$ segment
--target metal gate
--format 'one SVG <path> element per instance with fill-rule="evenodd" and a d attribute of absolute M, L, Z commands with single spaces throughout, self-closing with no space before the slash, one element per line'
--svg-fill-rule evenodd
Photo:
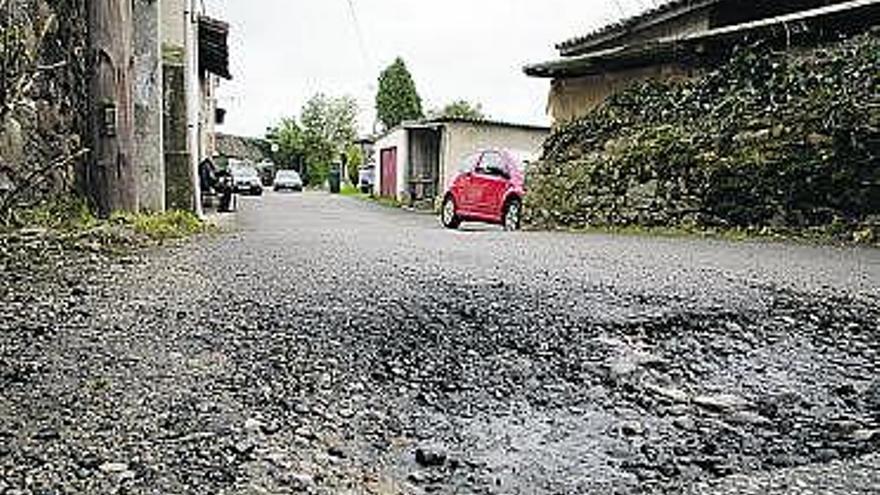
<path fill-rule="evenodd" d="M 397 147 L 381 150 L 380 191 L 380 195 L 383 197 L 396 198 L 397 194 Z"/>

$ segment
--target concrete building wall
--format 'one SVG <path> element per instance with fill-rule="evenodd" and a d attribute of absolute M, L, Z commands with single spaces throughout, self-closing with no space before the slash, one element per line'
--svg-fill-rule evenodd
<path fill-rule="evenodd" d="M 135 63 L 134 108 L 135 128 L 135 166 L 138 171 L 139 206 L 145 211 L 160 212 L 165 210 L 165 175 L 163 141 L 163 83 L 161 45 L 162 41 L 160 20 L 162 16 L 161 2 L 157 0 L 137 0 L 133 6 L 134 21 Z"/>
<path fill-rule="evenodd" d="M 505 149 L 533 153 L 539 156 L 542 151 L 544 142 L 550 134 L 548 129 L 540 129 L 522 128 L 484 124 L 454 123 L 444 124 L 441 145 L 441 161 L 440 166 L 442 183 L 437 185 L 441 195 L 447 190 L 458 173 L 462 161 L 471 154 L 487 149 Z"/>
<path fill-rule="evenodd" d="M 183 49 L 185 44 L 185 30 L 184 17 L 186 9 L 186 0 L 161 0 L 161 28 L 162 40 L 163 46 L 171 48 Z"/>
<path fill-rule="evenodd" d="M 397 180 L 397 191 L 395 199 L 403 201 L 406 192 L 407 164 L 409 160 L 408 152 L 409 146 L 408 131 L 403 128 L 398 128 L 378 140 L 375 145 L 374 152 L 374 159 L 376 168 L 375 175 L 375 189 L 377 196 L 382 190 L 382 163 L 381 158 L 383 149 L 397 148 L 397 168 L 396 172 Z"/>
<path fill-rule="evenodd" d="M 601 74 L 579 77 L 553 79 L 548 101 L 548 111 L 557 125 L 584 116 L 600 105 L 605 99 L 635 83 L 653 79 L 667 79 L 679 77 L 687 77 L 691 75 L 688 70 L 678 65 L 660 64 L 634 69 L 610 71 Z M 713 7 L 706 7 L 681 16 L 677 18 L 635 31 L 628 35 L 595 45 L 588 48 L 571 50 L 570 55 L 577 55 L 615 47 L 642 43 L 648 40 L 687 35 L 705 31 L 712 27 Z"/>
<path fill-rule="evenodd" d="M 586 115 L 597 107 L 613 94 L 622 90 L 633 84 L 653 79 L 662 79 L 685 78 L 691 76 L 691 71 L 675 65 L 656 65 L 643 68 L 612 72 L 576 78 L 555 79 L 552 83 L 548 104 L 548 110 L 553 119 L 555 124 L 561 124 Z"/>

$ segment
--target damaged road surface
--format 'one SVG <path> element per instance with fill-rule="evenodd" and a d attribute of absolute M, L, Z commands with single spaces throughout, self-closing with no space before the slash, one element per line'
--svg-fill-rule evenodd
<path fill-rule="evenodd" d="M 433 219 L 344 198 L 307 194 L 243 203 L 235 231 L 120 261 L 67 260 L 58 267 L 28 270 L 4 261 L 0 284 L 0 494 L 346 494 L 586 494 L 685 493 L 700 494 L 878 493 L 880 478 L 880 252 L 874 250 L 684 239 L 504 232 L 483 226 L 449 233 Z"/>

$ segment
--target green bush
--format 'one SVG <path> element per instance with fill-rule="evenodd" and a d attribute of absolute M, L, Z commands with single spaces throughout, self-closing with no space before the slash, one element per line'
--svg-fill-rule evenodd
<path fill-rule="evenodd" d="M 880 42 L 875 34 L 867 34 L 829 46 L 781 53 L 758 49 L 739 49 L 725 66 L 692 80 L 642 83 L 613 96 L 589 116 L 558 128 L 546 142 L 544 160 L 530 171 L 529 216 L 535 224 L 573 227 L 643 225 L 665 227 L 695 226 L 755 230 L 766 228 L 799 229 L 826 229 L 842 236 L 851 234 L 880 213 Z"/>

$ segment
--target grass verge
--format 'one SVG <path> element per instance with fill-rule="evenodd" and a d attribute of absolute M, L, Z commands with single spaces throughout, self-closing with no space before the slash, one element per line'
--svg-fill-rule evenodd
<path fill-rule="evenodd" d="M 5 242 L 34 243 L 47 242 L 66 249 L 96 252 L 123 253 L 131 249 L 164 243 L 168 241 L 188 238 L 206 232 L 211 229 L 193 213 L 182 211 L 171 211 L 157 214 L 147 213 L 118 213 L 105 220 L 94 216 L 84 201 L 72 200 L 44 204 L 25 210 L 16 211 L 14 222 L 0 227 L 0 232 Z"/>

